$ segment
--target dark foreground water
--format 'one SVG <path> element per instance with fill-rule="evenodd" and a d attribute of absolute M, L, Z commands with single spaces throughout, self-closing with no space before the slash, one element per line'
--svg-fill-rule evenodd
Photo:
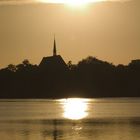
<path fill-rule="evenodd" d="M 108 98 L 106 99 L 72 99 L 50 100 L 0 100 L 0 140 L 140 140 L 140 98 Z"/>

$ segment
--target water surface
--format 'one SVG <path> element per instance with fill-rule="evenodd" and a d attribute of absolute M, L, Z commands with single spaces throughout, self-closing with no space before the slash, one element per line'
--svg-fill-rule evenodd
<path fill-rule="evenodd" d="M 140 98 L 103 98 L 101 99 L 70 99 L 50 100 L 44 99 L 40 100 L 34 99 L 26 100 L 28 99 L 22 100 L 0 100 L 0 139 L 5 140 L 91 140 L 89 139 L 96 140 L 140 140 Z"/>

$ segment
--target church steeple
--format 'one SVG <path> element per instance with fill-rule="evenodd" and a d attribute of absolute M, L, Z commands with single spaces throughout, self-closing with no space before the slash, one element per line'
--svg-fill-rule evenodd
<path fill-rule="evenodd" d="M 53 56 L 56 56 L 57 54 L 56 46 L 55 35 L 54 37 L 54 43 L 53 52 Z"/>

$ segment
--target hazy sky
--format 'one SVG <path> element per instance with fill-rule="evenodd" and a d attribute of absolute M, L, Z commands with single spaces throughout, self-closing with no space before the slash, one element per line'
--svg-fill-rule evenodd
<path fill-rule="evenodd" d="M 115 64 L 121 63 L 126 64 L 131 60 L 140 58 L 140 0 L 111 0 L 104 2 L 92 3 L 84 7 L 73 7 L 66 5 L 62 4 L 40 3 L 36 0 L 37 3 L 34 3 L 34 0 L 0 0 L 0 68 L 4 67 L 11 63 L 16 64 L 21 63 L 25 59 L 29 59 L 32 64 L 37 64 L 41 61 L 42 57 L 52 55 L 53 39 L 55 34 L 56 38 L 57 46 L 58 53 L 62 55 L 66 62 L 70 60 L 74 63 L 76 63 L 83 58 L 89 56 L 94 56 L 100 59 L 105 60 L 111 62 Z"/>

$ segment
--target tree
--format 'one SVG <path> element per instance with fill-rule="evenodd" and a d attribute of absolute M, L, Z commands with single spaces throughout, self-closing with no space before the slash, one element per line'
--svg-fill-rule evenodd
<path fill-rule="evenodd" d="M 24 59 L 26 60 L 23 60 L 22 64 L 25 66 L 29 66 L 30 64 L 29 60 L 28 59 Z"/>
<path fill-rule="evenodd" d="M 9 71 L 16 72 L 17 69 L 15 65 L 11 64 L 9 64 L 7 68 Z"/>
<path fill-rule="evenodd" d="M 72 61 L 68 61 L 68 63 L 67 64 L 69 69 L 73 68 L 72 67 Z"/>

